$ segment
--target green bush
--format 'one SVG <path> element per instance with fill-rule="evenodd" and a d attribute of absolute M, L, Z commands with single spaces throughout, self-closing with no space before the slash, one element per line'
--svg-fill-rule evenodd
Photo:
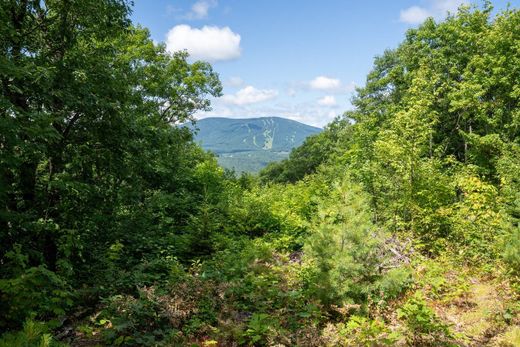
<path fill-rule="evenodd" d="M 305 248 L 306 261 L 309 267 L 308 287 L 310 296 L 318 298 L 324 305 L 366 304 L 369 297 L 377 295 L 380 290 L 388 291 L 390 295 L 395 297 L 405 286 L 407 279 L 406 273 L 400 270 L 395 270 L 389 273 L 389 277 L 385 280 L 386 273 L 379 267 L 386 257 L 382 247 L 383 236 L 372 222 L 372 218 L 366 197 L 359 187 L 348 182 L 344 181 L 336 187 L 327 203 L 322 205 L 319 211 L 319 220 L 316 229 L 310 236 Z"/>
<path fill-rule="evenodd" d="M 411 271 L 408 267 L 402 266 L 403 267 L 394 268 L 387 271 L 375 284 L 376 292 L 383 299 L 388 300 L 397 298 L 400 294 L 404 292 L 413 282 Z"/>
<path fill-rule="evenodd" d="M 420 292 L 418 292 L 408 300 L 402 307 L 397 310 L 397 315 L 399 319 L 403 320 L 407 328 L 407 338 L 412 345 L 429 346 L 448 346 L 453 345 L 453 341 L 454 337 L 448 325 L 442 323 L 435 313 L 427 304 Z"/>
<path fill-rule="evenodd" d="M 505 246 L 504 255 L 503 253 L 504 260 L 508 267 L 509 272 L 513 276 L 518 280 L 520 279 L 520 226 L 515 229 L 507 240 Z"/>
<path fill-rule="evenodd" d="M 341 334 L 347 337 L 347 345 L 356 346 L 394 346 L 400 337 L 399 333 L 391 331 L 384 322 L 378 319 L 372 320 L 368 318 L 360 316 L 352 316 L 349 320 L 344 329 L 342 329 Z"/>
<path fill-rule="evenodd" d="M 508 217 L 501 209 L 501 199 L 498 194 L 496 187 L 482 179 L 473 175 L 462 174 L 457 181 L 457 186 L 461 193 L 460 201 L 453 204 L 450 208 L 448 213 L 451 224 L 451 233 L 449 237 L 452 246 L 456 251 L 461 260 L 465 262 L 487 262 L 490 260 L 495 260 L 499 258 L 498 240 L 505 234 L 505 231 L 508 227 Z"/>
<path fill-rule="evenodd" d="M 245 330 L 244 335 L 251 344 L 256 345 L 265 345 L 267 341 L 267 337 L 273 334 L 273 330 L 279 329 L 279 322 L 271 317 L 267 314 L 263 313 L 254 313 L 248 323 L 246 331 Z"/>
<path fill-rule="evenodd" d="M 27 269 L 18 277 L 6 279 L 0 279 L 0 310 L 2 314 L 0 317 L 0 329 L 19 329 L 27 319 L 35 319 L 48 321 L 52 327 L 56 327 L 60 325 L 60 318 L 64 317 L 67 311 L 73 304 L 73 296 L 67 283 L 58 275 L 54 272 L 48 270 L 42 266 Z"/>
<path fill-rule="evenodd" d="M 0 337 L 0 347 L 64 347 L 67 345 L 55 341 L 49 331 L 49 327 L 44 323 L 28 320 L 23 325 L 23 329 L 20 331 L 12 333 L 6 333 Z"/>
<path fill-rule="evenodd" d="M 171 327 L 167 317 L 161 309 L 160 304 L 154 295 L 153 290 L 147 289 L 143 289 L 139 291 L 139 297 L 116 295 L 105 300 L 105 308 L 98 317 L 97 324 L 103 328 L 103 336 L 106 342 L 111 345 L 124 346 L 154 346 L 160 341 L 165 340 Z"/>

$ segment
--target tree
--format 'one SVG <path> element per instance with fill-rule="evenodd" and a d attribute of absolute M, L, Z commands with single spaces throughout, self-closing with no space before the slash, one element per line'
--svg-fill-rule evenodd
<path fill-rule="evenodd" d="M 379 275 L 378 264 L 383 260 L 378 257 L 378 247 L 382 240 L 377 229 L 373 224 L 369 207 L 366 197 L 359 187 L 345 180 L 335 186 L 330 202 L 323 204 L 319 211 L 319 221 L 315 231 L 311 234 L 304 249 L 307 258 L 314 270 L 314 275 L 311 282 L 311 290 L 326 305 L 358 304 L 365 301 L 370 291 L 369 287 L 374 284 Z"/>
<path fill-rule="evenodd" d="M 67 284 L 96 283 L 106 267 L 107 255 L 116 244 L 122 252 L 134 252 L 124 265 L 135 266 L 153 253 L 172 246 L 171 237 L 181 231 L 205 194 L 191 164 L 214 160 L 194 144 L 190 132 L 174 125 L 191 120 L 196 111 L 209 109 L 208 96 L 220 96 L 221 85 L 210 65 L 204 62 L 187 63 L 187 53 L 168 54 L 163 45 L 153 44 L 146 29 L 132 27 L 129 18 L 129 3 L 121 0 L 50 1 L 12 1 L 1 2 L 0 62 L 0 263 L 9 265 L 1 267 L 0 278 L 13 282 L 32 268 L 43 268 L 54 273 Z M 25 261 L 13 264 L 14 249 Z M 8 293 L 1 301 L 11 302 Z M 158 245 L 168 238 L 169 244 Z M 158 208 L 165 208 L 160 215 Z"/>

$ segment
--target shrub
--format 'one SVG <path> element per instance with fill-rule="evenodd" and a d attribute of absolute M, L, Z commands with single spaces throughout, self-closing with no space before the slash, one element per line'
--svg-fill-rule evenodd
<path fill-rule="evenodd" d="M 423 346 L 434 345 L 438 346 L 449 345 L 453 342 L 453 335 L 450 330 L 448 325 L 442 323 L 433 311 L 427 304 L 421 294 L 418 292 L 408 300 L 397 312 L 398 318 L 404 321 L 408 330 L 407 337 L 410 343 L 415 346 L 418 345 Z"/>
<path fill-rule="evenodd" d="M 305 248 L 306 260 L 311 269 L 308 284 L 311 297 L 315 295 L 324 305 L 362 304 L 366 303 L 368 298 L 381 290 L 388 290 L 394 297 L 404 286 L 403 282 L 407 276 L 399 270 L 392 271 L 386 281 L 381 280 L 387 275 L 380 267 L 386 256 L 383 250 L 382 235 L 372 222 L 367 200 L 360 188 L 345 181 L 337 186 L 330 199 L 334 203 L 327 205 L 322 205 L 319 212 L 319 221 L 315 231 L 310 237 Z"/>
<path fill-rule="evenodd" d="M 251 344 L 256 345 L 265 345 L 267 337 L 272 331 L 278 327 L 279 323 L 267 314 L 263 313 L 256 313 L 251 316 L 247 326 L 247 329 L 244 333 L 244 335 Z"/>
<path fill-rule="evenodd" d="M 59 319 L 66 314 L 66 310 L 72 306 L 73 302 L 73 298 L 68 285 L 60 276 L 53 272 L 48 270 L 43 266 L 30 268 L 17 277 L 6 279 L 0 279 L 0 311 L 2 314 L 0 317 L 0 329 L 19 329 L 27 319 L 36 319 L 49 321 L 49 323 L 52 327 L 56 327 L 60 324 Z"/>
<path fill-rule="evenodd" d="M 356 346 L 394 346 L 400 337 L 399 333 L 391 331 L 384 322 L 379 319 L 372 320 L 368 318 L 360 316 L 352 316 L 342 331 L 342 335 L 347 336 L 347 345 Z"/>
<path fill-rule="evenodd" d="M 106 342 L 112 345 L 123 346 L 152 346 L 165 339 L 167 331 L 170 327 L 169 322 L 166 316 L 162 311 L 159 303 L 154 296 L 153 290 L 144 288 L 139 291 L 139 297 L 135 298 L 129 295 L 116 295 L 105 300 L 106 307 L 100 314 L 97 324 L 104 328 L 103 332 L 103 336 Z"/>
<path fill-rule="evenodd" d="M 29 320 L 23 324 L 23 330 L 13 333 L 5 333 L 0 339 L 0 347 L 55 347 L 66 346 L 63 344 L 55 341 L 49 331 L 48 326 L 43 323 Z"/>
<path fill-rule="evenodd" d="M 495 187 L 475 176 L 469 175 L 463 175 L 458 180 L 458 187 L 461 192 L 461 200 L 453 205 L 450 209 L 449 216 L 452 226 L 451 234 L 449 238 L 453 246 L 458 250 L 458 254 L 463 261 L 480 262 L 496 259 L 499 257 L 499 250 L 497 247 L 497 242 L 507 228 L 508 217 L 501 209 L 500 203 L 502 202 Z"/>
<path fill-rule="evenodd" d="M 514 230 L 508 239 L 505 246 L 504 255 L 503 253 L 504 260 L 508 267 L 509 273 L 513 276 L 518 280 L 520 279 L 520 226 L 515 230 Z"/>

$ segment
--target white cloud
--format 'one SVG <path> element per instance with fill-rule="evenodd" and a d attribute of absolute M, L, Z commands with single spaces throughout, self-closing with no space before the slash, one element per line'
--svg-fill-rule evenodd
<path fill-rule="evenodd" d="M 331 88 L 333 90 L 319 89 L 312 89 L 311 81 L 289 82 L 285 84 L 283 92 L 274 87 L 263 89 L 247 85 L 235 93 L 228 92 L 222 97 L 212 99 L 212 110 L 195 114 L 197 118 L 216 117 L 247 118 L 277 116 L 295 120 L 306 124 L 323 127 L 346 110 L 352 109 L 352 105 L 346 96 L 356 88 L 354 82 L 346 83 L 337 78 L 319 76 L 312 81 L 319 82 L 317 86 Z"/>
<path fill-rule="evenodd" d="M 316 101 L 297 101 L 297 99 L 291 99 L 279 97 L 275 101 L 263 103 L 238 105 L 225 102 L 223 98 L 213 99 L 212 104 L 213 110 L 205 112 L 200 112 L 195 115 L 197 119 L 208 117 L 219 117 L 242 118 L 262 117 L 277 116 L 295 120 L 303 123 L 320 127 L 324 126 L 346 110 L 352 109 L 352 105 L 346 100 L 338 101 L 338 106 L 333 108 L 326 106 L 319 105 Z"/>
<path fill-rule="evenodd" d="M 207 17 L 209 12 L 210 8 L 216 7 L 218 1 L 214 0 L 199 0 L 192 5 L 191 10 L 185 17 L 187 18 L 185 19 L 203 19 Z"/>
<path fill-rule="evenodd" d="M 341 85 L 341 81 L 338 79 L 328 77 L 324 76 L 318 76 L 309 83 L 309 85 L 312 89 L 321 90 L 330 90 L 339 89 Z"/>
<path fill-rule="evenodd" d="M 455 13 L 460 6 L 467 4 L 470 2 L 467 0 L 430 0 L 425 7 L 417 6 L 413 6 L 406 9 L 400 11 L 400 21 L 405 23 L 412 24 L 419 24 L 423 22 L 427 17 L 432 17 L 438 20 L 443 19 L 448 13 Z"/>
<path fill-rule="evenodd" d="M 404 10 L 401 10 L 400 15 L 400 21 L 405 23 L 414 24 L 419 24 L 421 23 L 429 17 L 431 16 L 430 12 L 427 10 L 423 8 L 417 6 L 413 6 Z"/>
<path fill-rule="evenodd" d="M 238 105 L 247 105 L 261 102 L 269 100 L 275 98 L 279 93 L 275 90 L 267 89 L 263 90 L 257 89 L 252 86 L 247 86 L 234 94 L 228 94 L 223 96 L 222 99 L 225 103 L 229 104 Z"/>
<path fill-rule="evenodd" d="M 338 105 L 337 104 L 335 97 L 330 95 L 328 95 L 318 100 L 318 104 L 322 106 L 326 106 L 330 107 Z"/>
<path fill-rule="evenodd" d="M 301 84 L 301 87 L 319 91 L 324 91 L 337 94 L 340 93 L 350 93 L 354 91 L 356 86 L 354 82 L 352 82 L 345 84 L 339 79 L 325 76 L 318 76 L 311 81 Z"/>
<path fill-rule="evenodd" d="M 241 52 L 240 43 L 241 39 L 240 35 L 235 33 L 228 27 L 205 26 L 199 29 L 186 25 L 177 25 L 168 32 L 166 40 L 166 47 L 169 52 L 174 52 L 183 50 L 187 50 L 193 60 L 204 60 L 212 62 L 236 59 L 240 56 Z"/>

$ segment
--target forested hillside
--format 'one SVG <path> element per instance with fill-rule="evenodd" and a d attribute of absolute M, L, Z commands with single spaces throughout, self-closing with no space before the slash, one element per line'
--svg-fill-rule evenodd
<path fill-rule="evenodd" d="M 239 174 L 243 172 L 256 173 L 262 169 L 269 163 L 287 158 L 291 150 L 300 146 L 308 136 L 319 133 L 321 129 L 288 119 L 277 117 L 267 117 L 243 119 L 236 119 L 217 117 L 200 119 L 192 128 L 195 134 L 195 142 L 199 143 L 201 147 L 216 154 L 219 165 L 223 167 L 234 171 Z"/>
<path fill-rule="evenodd" d="M 207 62 L 189 62 L 186 53 L 167 54 L 164 45 L 152 42 L 146 29 L 134 26 L 129 19 L 130 4 L 123 0 L 45 1 L 0 1 L 0 346 L 479 346 L 520 346 L 520 12 L 515 8 L 494 14 L 488 2 L 481 8 L 464 7 L 441 23 L 430 18 L 417 28 L 409 30 L 398 47 L 378 55 L 364 86 L 357 89 L 353 109 L 329 124 L 323 132 L 310 137 L 285 160 L 269 166 L 258 175 L 235 176 L 219 166 L 214 156 L 198 147 L 189 128 L 175 126 L 192 120 L 197 111 L 210 109 L 209 98 L 222 95 L 220 79 Z"/>

